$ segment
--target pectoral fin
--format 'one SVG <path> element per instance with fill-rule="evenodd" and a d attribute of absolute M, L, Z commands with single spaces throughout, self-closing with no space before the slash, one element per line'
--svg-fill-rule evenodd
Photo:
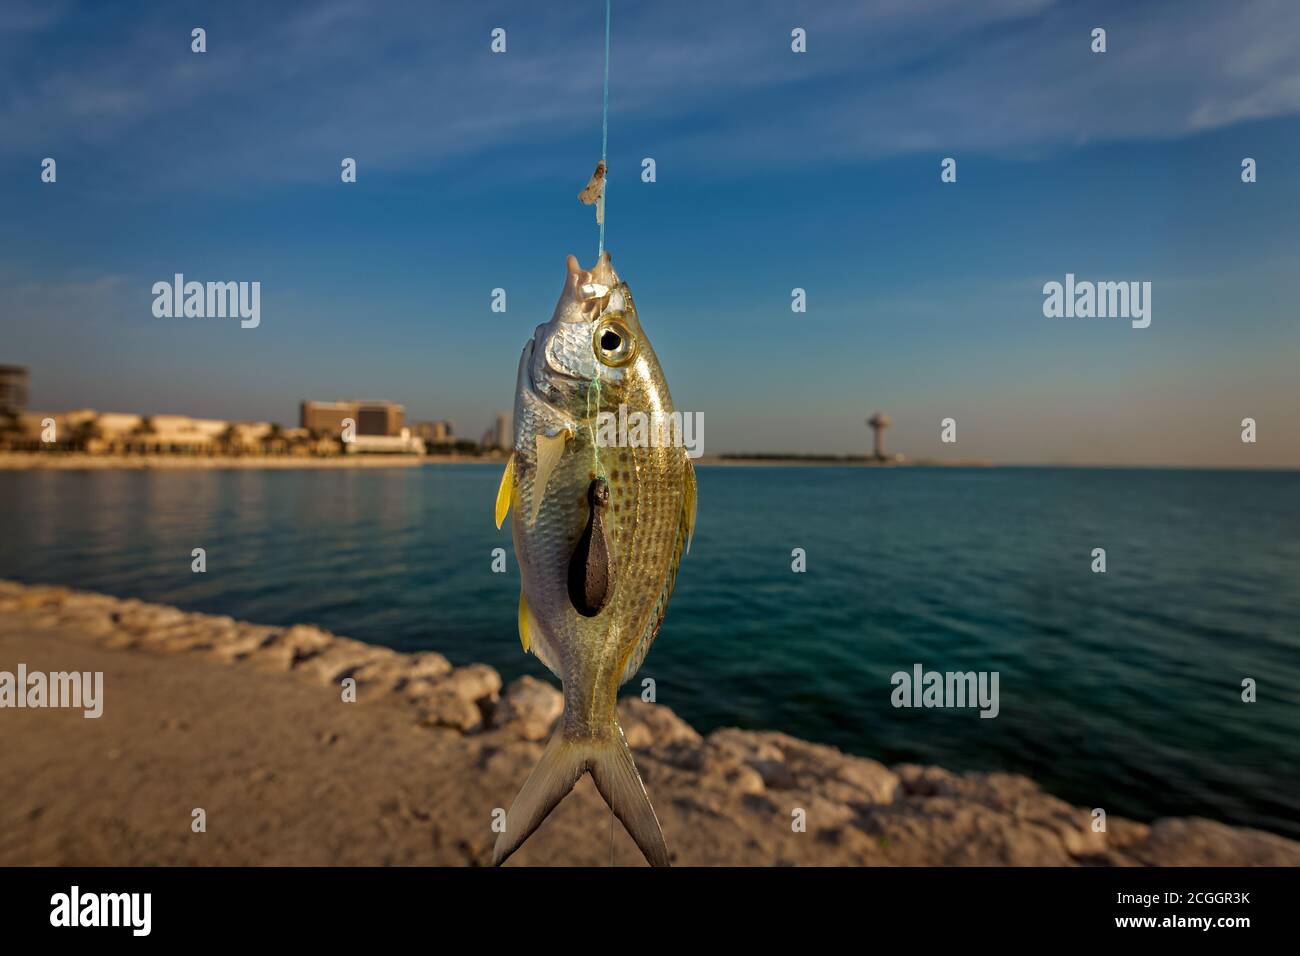
<path fill-rule="evenodd" d="M 567 427 L 554 436 L 536 435 L 536 448 L 537 468 L 532 491 L 532 508 L 531 521 L 536 521 L 550 476 L 558 463 L 568 441 L 573 434 Z"/>
<path fill-rule="evenodd" d="M 496 527 L 500 529 L 510 509 L 513 492 L 514 478 L 515 454 L 512 452 L 506 464 L 498 489 L 495 506 L 495 519 Z"/>

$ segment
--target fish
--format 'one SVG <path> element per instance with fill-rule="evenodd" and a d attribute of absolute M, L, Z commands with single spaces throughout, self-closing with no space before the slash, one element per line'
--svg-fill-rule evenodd
<path fill-rule="evenodd" d="M 618 276 L 606 251 L 588 272 L 570 254 L 563 288 L 550 322 L 539 325 L 521 353 L 516 383 L 513 447 L 498 489 L 494 519 L 499 529 L 508 514 L 521 581 L 517 628 L 524 651 L 535 655 L 562 682 L 564 709 L 548 745 L 507 812 L 493 850 L 493 865 L 501 865 L 535 831 L 586 772 L 651 866 L 668 866 L 671 860 L 662 830 L 617 718 L 617 690 L 638 671 L 661 628 L 683 556 L 689 549 L 696 521 L 697 495 L 693 463 L 681 444 L 644 442 L 647 447 L 619 447 L 598 427 L 600 419 L 618 411 L 670 414 L 674 409 L 664 372 L 640 323 L 629 287 Z"/>

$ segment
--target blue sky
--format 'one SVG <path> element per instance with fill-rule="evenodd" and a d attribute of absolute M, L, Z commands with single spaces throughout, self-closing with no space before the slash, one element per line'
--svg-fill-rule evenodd
<path fill-rule="evenodd" d="M 705 451 L 863 451 L 872 409 L 891 412 L 890 447 L 915 456 L 1031 463 L 1300 466 L 1300 216 L 1300 6 L 1287 2 L 1063 3 L 1050 0 L 688 3 L 614 1 L 607 242 L 669 376 L 677 406 L 705 414 Z M 32 366 L 32 405 L 295 421 L 300 398 L 385 397 L 404 402 L 412 418 L 450 418 L 473 437 L 510 403 L 519 348 L 554 306 L 568 252 L 590 265 L 597 241 L 591 210 L 575 200 L 600 152 L 602 3 L 407 3 L 86 4 L 9 1 L 0 15 L 0 361 Z M 263 322 L 253 331 L 226 320 L 154 319 L 150 286 L 179 272 L 198 280 L 260 280 Z M 1153 324 L 1043 317 L 1042 284 L 1065 276 L 1153 282 Z M 957 445 L 939 443 L 939 419 L 958 420 Z M 1240 419 L 1259 421 L 1259 444 L 1240 443 Z M 358 159 L 358 183 L 339 182 L 342 156 Z M 58 159 L 58 183 L 39 182 L 43 157 Z M 958 182 L 940 183 L 940 160 L 957 158 Z M 1242 157 L 1258 160 L 1259 182 L 1240 182 Z M 790 52 L 791 28 L 807 29 L 808 53 Z M 192 27 L 207 29 L 208 53 L 190 52 Z M 492 28 L 506 28 L 508 53 L 489 52 Z M 1089 51 L 1094 26 L 1107 28 L 1108 53 Z M 794 286 L 807 289 L 808 313 L 789 311 Z M 488 310 L 494 287 L 507 289 L 508 312 Z M 645 156 L 656 159 L 658 182 L 639 181 Z"/>

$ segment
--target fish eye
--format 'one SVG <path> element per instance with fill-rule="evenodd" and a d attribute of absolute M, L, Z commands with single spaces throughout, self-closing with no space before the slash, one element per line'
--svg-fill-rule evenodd
<path fill-rule="evenodd" d="M 611 367 L 620 367 L 630 362 L 636 353 L 635 342 L 625 326 L 616 321 L 609 321 L 599 326 L 594 333 L 594 343 L 597 356 L 602 363 Z"/>

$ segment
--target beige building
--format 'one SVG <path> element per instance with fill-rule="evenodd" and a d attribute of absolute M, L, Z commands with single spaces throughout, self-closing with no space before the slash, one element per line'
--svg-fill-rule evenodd
<path fill-rule="evenodd" d="M 303 401 L 300 406 L 300 427 L 313 431 L 332 435 L 336 437 L 342 433 L 343 420 L 347 418 L 355 418 L 355 403 L 344 402 Z"/>
<path fill-rule="evenodd" d="M 358 435 L 351 441 L 342 442 L 344 454 L 412 454 L 423 455 L 426 451 L 426 445 L 422 439 L 411 434 L 410 429 L 403 427 L 398 435 Z"/>
<path fill-rule="evenodd" d="M 265 422 L 234 422 L 168 414 L 151 416 L 80 409 L 66 412 L 28 412 L 18 416 L 17 430 L 0 436 L 6 446 L 22 450 L 79 450 L 103 454 L 149 454 L 242 455 L 275 454 L 313 455 L 338 454 L 341 449 L 337 440 L 316 438 L 305 429 L 282 429 L 279 425 Z"/>
<path fill-rule="evenodd" d="M 404 406 L 390 401 L 359 401 L 353 400 L 328 402 L 305 400 L 300 405 L 300 426 L 306 429 L 335 437 L 341 437 L 346 419 L 354 422 L 356 436 L 399 436 L 403 430 L 405 411 Z"/>

